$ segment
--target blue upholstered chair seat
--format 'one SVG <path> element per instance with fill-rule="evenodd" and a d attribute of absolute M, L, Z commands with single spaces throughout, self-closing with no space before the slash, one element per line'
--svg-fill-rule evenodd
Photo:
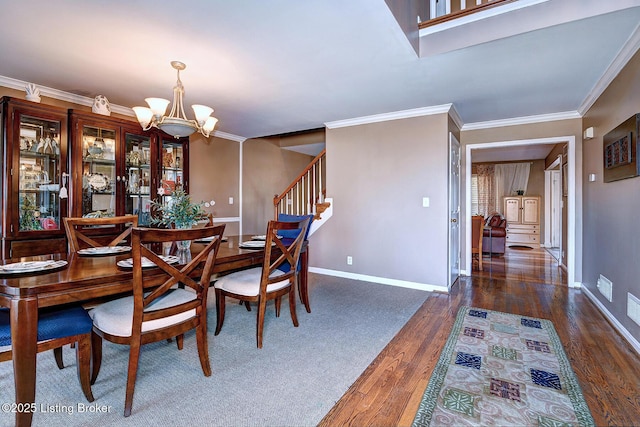
<path fill-rule="evenodd" d="M 89 402 L 93 402 L 94 398 L 92 394 L 90 383 L 91 353 L 91 334 L 93 323 L 86 310 L 79 306 L 51 309 L 42 309 L 38 311 L 37 340 L 37 352 L 53 349 L 59 369 L 64 367 L 62 357 L 62 346 L 74 342 L 76 346 L 77 368 L 78 376 L 83 393 Z M 10 310 L 2 308 L 0 312 L 0 361 L 8 361 L 14 356 L 12 347 L 10 319 Z"/>
<path fill-rule="evenodd" d="M 39 342 L 54 339 L 83 334 L 91 332 L 93 323 L 86 310 L 81 307 L 71 307 L 62 309 L 50 310 L 40 310 L 38 317 L 38 329 L 37 338 Z M 11 346 L 10 314 L 8 309 L 0 309 L 0 347 Z"/>

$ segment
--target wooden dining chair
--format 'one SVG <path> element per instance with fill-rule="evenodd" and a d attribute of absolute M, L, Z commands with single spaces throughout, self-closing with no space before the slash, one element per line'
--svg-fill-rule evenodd
<path fill-rule="evenodd" d="M 302 268 L 301 264 L 302 260 L 299 260 L 296 273 L 298 276 L 297 284 L 299 297 L 305 308 L 308 313 L 311 313 L 310 303 L 307 285 L 307 280 L 300 280 L 299 274 Z M 307 242 L 312 223 L 315 218 L 314 214 L 306 215 L 296 215 L 279 213 L 277 219 L 278 221 L 293 222 L 298 222 L 308 218 L 309 220 L 309 224 L 304 235 L 304 241 Z M 299 230 L 288 230 L 283 232 L 282 236 L 286 238 L 295 238 L 299 232 Z M 278 269 L 286 271 L 290 268 L 289 264 L 286 262 Z M 303 249 L 307 251 L 306 255 L 308 260 L 308 246 Z"/>
<path fill-rule="evenodd" d="M 62 346 L 75 343 L 77 364 L 77 373 L 81 387 L 86 399 L 90 402 L 94 401 L 90 384 L 91 366 L 91 332 L 93 322 L 85 310 L 78 306 L 56 309 L 43 309 L 38 314 L 37 337 L 37 353 L 53 349 L 61 352 Z M 12 360 L 12 346 L 10 320 L 10 311 L 6 309 L 0 309 L 0 362 Z M 63 368 L 61 361 L 56 358 L 59 369 Z"/>
<path fill-rule="evenodd" d="M 477 215 L 472 215 L 472 242 L 471 249 L 472 257 L 477 254 L 478 262 L 478 267 L 479 271 L 483 271 L 482 248 L 484 217 Z"/>
<path fill-rule="evenodd" d="M 115 246 L 119 244 L 124 243 L 126 238 L 131 234 L 132 227 L 136 227 L 138 223 L 138 215 L 125 215 L 120 216 L 97 218 L 73 217 L 66 217 L 63 219 L 70 252 L 76 252 L 81 249 L 89 247 Z M 100 233 L 101 235 L 118 233 L 117 236 L 106 244 L 96 241 L 97 237 L 88 235 L 87 230 L 95 231 L 97 227 L 101 228 Z"/>
<path fill-rule="evenodd" d="M 180 339 L 187 330 L 195 329 L 200 363 L 205 376 L 211 376 L 207 338 L 207 296 L 211 275 L 225 226 L 220 226 L 191 229 L 156 229 L 132 228 L 133 295 L 104 303 L 91 311 L 93 322 L 92 347 L 93 353 L 93 365 L 91 383 L 95 383 L 102 363 L 102 339 L 119 344 L 130 345 L 124 416 L 131 414 L 134 391 L 141 345 L 176 337 Z M 187 265 L 171 265 L 148 248 L 157 243 L 175 241 L 205 239 L 215 236 Z M 142 268 L 143 257 L 154 263 L 158 268 Z"/>
<path fill-rule="evenodd" d="M 309 218 L 299 222 L 269 221 L 266 234 L 264 259 L 262 267 L 257 267 L 236 272 L 222 277 L 215 282 L 217 321 L 215 335 L 219 334 L 224 323 L 225 311 L 225 300 L 227 296 L 243 301 L 256 302 L 258 306 L 256 339 L 258 348 L 262 348 L 264 322 L 267 301 L 275 300 L 276 317 L 279 317 L 281 297 L 288 295 L 290 313 L 294 326 L 298 326 L 295 304 L 296 299 L 295 292 L 297 277 L 295 269 L 289 268 L 286 272 L 278 269 L 286 262 L 293 266 L 298 265 L 301 250 L 309 223 Z M 282 231 L 300 230 L 294 239 L 280 238 Z"/>

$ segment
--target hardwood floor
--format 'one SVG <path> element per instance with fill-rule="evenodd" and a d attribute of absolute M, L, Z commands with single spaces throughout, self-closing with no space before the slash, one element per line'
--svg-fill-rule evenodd
<path fill-rule="evenodd" d="M 412 422 L 432 371 L 451 329 L 459 307 L 466 305 L 548 319 L 553 322 L 577 377 L 596 425 L 640 426 L 640 357 L 581 291 L 566 287 L 566 276 L 552 257 L 542 249 L 531 251 L 508 251 L 502 259 L 484 257 L 484 272 L 474 271 L 472 277 L 461 277 L 450 294 L 434 293 L 423 305 L 322 420 L 319 426 L 409 426 Z"/>

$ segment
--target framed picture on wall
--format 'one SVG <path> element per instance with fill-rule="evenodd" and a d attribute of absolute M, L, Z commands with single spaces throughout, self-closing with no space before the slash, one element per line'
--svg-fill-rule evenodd
<path fill-rule="evenodd" d="M 610 182 L 635 177 L 640 174 L 637 159 L 638 149 L 637 151 L 639 125 L 640 121 L 640 114 L 635 114 L 608 133 L 603 138 L 603 182 Z"/>

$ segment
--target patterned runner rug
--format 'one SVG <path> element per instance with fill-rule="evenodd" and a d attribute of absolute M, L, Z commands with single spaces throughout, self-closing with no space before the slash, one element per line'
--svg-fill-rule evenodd
<path fill-rule="evenodd" d="M 473 425 L 516 426 L 593 426 L 594 422 L 553 324 L 548 320 L 539 319 L 475 308 L 462 307 L 459 311 L 452 330 L 430 379 L 412 426 L 469 426 Z"/>

